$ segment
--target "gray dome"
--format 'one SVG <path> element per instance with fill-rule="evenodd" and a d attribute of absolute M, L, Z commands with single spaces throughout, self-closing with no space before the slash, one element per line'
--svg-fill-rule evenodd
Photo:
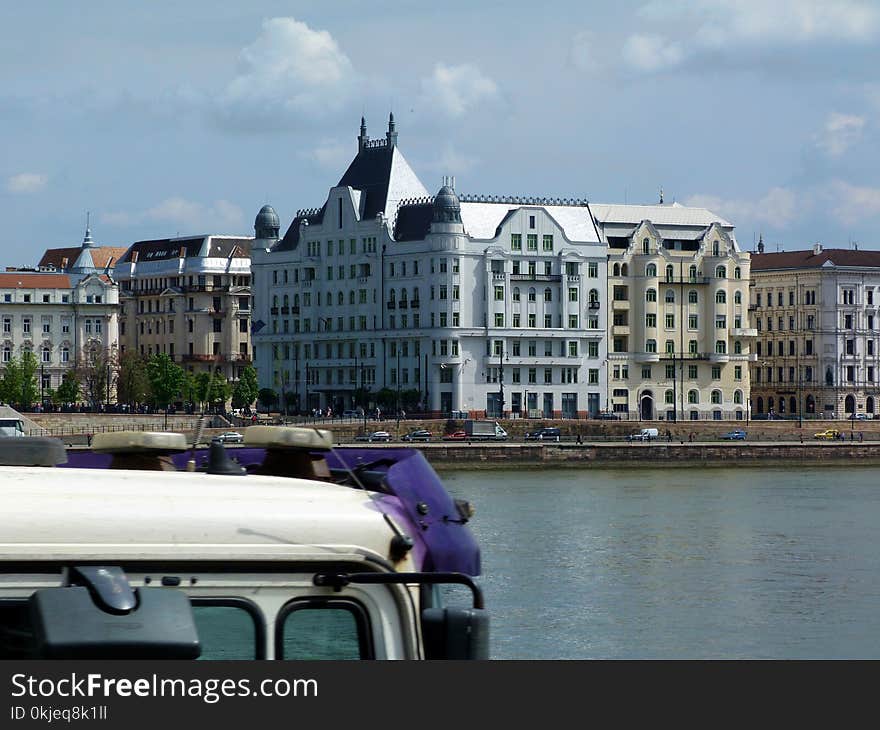
<path fill-rule="evenodd" d="M 461 222 L 460 211 L 460 202 L 455 192 L 451 187 L 444 185 L 438 192 L 434 199 L 433 208 L 434 212 L 433 219 L 434 222 Z"/>
<path fill-rule="evenodd" d="M 264 205 L 261 209 L 256 217 L 254 226 L 255 232 L 257 238 L 278 238 L 280 227 L 280 220 L 275 210 L 269 205 Z"/>

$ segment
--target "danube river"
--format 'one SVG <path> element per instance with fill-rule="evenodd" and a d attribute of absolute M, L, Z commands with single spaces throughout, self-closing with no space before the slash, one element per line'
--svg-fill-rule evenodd
<path fill-rule="evenodd" d="M 880 658 L 880 468 L 783 468 L 726 469 L 603 469 L 440 472 L 450 493 L 473 501 L 477 513 L 470 524 L 482 546 L 485 599 L 492 616 L 491 657 L 499 659 L 675 658 Z"/>

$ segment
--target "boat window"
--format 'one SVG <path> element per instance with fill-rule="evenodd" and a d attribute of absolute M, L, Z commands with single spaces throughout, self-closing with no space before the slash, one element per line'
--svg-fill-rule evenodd
<path fill-rule="evenodd" d="M 36 658 L 36 650 L 28 602 L 24 600 L 2 600 L 0 604 L 0 660 Z"/>
<path fill-rule="evenodd" d="M 192 598 L 191 601 L 201 649 L 200 660 L 250 660 L 264 658 L 265 637 L 264 622 L 259 609 L 253 604 L 242 599 L 208 599 Z"/>
<path fill-rule="evenodd" d="M 373 658 L 366 613 L 360 605 L 352 601 L 338 600 L 307 599 L 292 601 L 283 608 L 276 623 L 276 657 L 280 659 L 305 660 L 352 660 Z"/>

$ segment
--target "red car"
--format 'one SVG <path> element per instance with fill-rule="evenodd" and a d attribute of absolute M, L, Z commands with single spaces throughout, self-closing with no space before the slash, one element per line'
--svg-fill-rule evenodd
<path fill-rule="evenodd" d="M 446 435 L 443 438 L 443 440 L 463 440 L 467 439 L 467 435 L 465 431 L 460 430 Z"/>

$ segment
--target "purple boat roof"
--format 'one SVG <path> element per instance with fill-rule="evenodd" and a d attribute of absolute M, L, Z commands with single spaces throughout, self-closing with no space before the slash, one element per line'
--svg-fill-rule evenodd
<path fill-rule="evenodd" d="M 422 570 L 426 572 L 458 572 L 473 576 L 480 575 L 480 549 L 469 528 L 464 524 L 455 502 L 446 490 L 436 473 L 419 450 L 404 448 L 372 448 L 337 449 L 319 454 L 325 457 L 331 470 L 352 470 L 369 465 L 370 473 L 383 472 L 388 492 L 399 500 L 400 510 L 389 504 L 394 517 L 405 521 L 414 544 L 414 557 L 423 556 Z M 61 468 L 109 468 L 113 455 L 72 449 L 67 451 L 68 461 Z M 228 449 L 228 453 L 251 472 L 263 463 L 266 451 L 262 448 L 242 448 Z M 171 455 L 176 469 L 184 470 L 193 452 L 189 451 Z M 197 449 L 196 461 L 200 464 L 207 459 L 208 449 Z"/>

